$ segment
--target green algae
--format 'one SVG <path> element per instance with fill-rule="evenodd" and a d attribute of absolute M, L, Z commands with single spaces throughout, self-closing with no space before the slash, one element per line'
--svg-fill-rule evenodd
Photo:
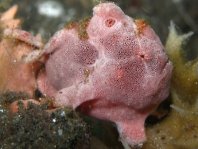
<path fill-rule="evenodd" d="M 162 120 L 154 125 L 147 128 L 147 137 L 148 139 L 146 143 L 144 144 L 143 149 L 193 149 L 197 148 L 198 144 L 198 118 L 197 120 L 198 112 L 198 103 L 197 99 L 198 95 L 198 66 L 198 59 L 190 60 L 187 59 L 186 54 L 183 48 L 187 40 L 192 34 L 192 32 L 183 35 L 179 35 L 175 28 L 175 24 L 171 23 L 170 30 L 166 45 L 166 51 L 168 55 L 174 66 L 171 87 L 171 110 L 167 116 Z"/>

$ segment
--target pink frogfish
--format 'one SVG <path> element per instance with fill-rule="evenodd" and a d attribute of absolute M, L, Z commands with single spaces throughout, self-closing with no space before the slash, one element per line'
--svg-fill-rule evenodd
<path fill-rule="evenodd" d="M 44 95 L 54 97 L 54 103 L 56 107 L 66 106 L 74 109 L 78 109 L 86 114 L 97 118 L 114 122 L 116 125 L 122 142 L 131 146 L 142 144 L 146 139 L 144 123 L 149 114 L 154 111 L 159 104 L 169 95 L 169 88 L 172 69 L 172 65 L 165 53 L 164 48 L 159 38 L 148 24 L 143 20 L 135 20 L 127 15 L 114 3 L 108 2 L 99 4 L 93 8 L 93 16 L 87 22 L 79 24 L 72 24 L 55 33 L 46 45 L 42 53 L 46 58 L 44 71 L 40 72 L 38 79 L 38 85 L 40 90 Z"/>

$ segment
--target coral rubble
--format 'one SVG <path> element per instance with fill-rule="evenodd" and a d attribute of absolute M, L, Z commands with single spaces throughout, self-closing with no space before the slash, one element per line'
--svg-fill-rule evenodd
<path fill-rule="evenodd" d="M 90 133 L 88 125 L 80 118 L 78 114 L 70 109 L 65 108 L 63 109 L 59 109 L 49 113 L 45 111 L 47 107 L 38 105 L 31 103 L 30 102 L 27 108 L 23 107 L 19 101 L 19 108 L 20 106 L 18 113 L 11 114 L 9 110 L 5 105 L 16 100 L 21 99 L 25 97 L 22 93 L 16 94 L 18 93 L 8 92 L 1 95 L 0 96 L 0 148 L 18 149 L 37 148 L 43 149 L 46 148 L 50 149 L 57 148 L 73 149 L 78 148 L 88 148 L 90 139 Z"/>

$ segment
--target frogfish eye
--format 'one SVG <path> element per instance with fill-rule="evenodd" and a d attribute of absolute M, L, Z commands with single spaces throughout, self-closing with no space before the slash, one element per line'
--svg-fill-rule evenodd
<path fill-rule="evenodd" d="M 112 18 L 107 18 L 109 19 L 105 20 L 105 24 L 107 27 L 111 27 L 115 24 L 116 20 Z"/>

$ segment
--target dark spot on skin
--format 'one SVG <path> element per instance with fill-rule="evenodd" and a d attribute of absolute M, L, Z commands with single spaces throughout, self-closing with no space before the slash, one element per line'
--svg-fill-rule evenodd
<path fill-rule="evenodd" d="M 124 27 L 127 27 L 127 22 L 125 22 L 123 23 Z"/>
<path fill-rule="evenodd" d="M 145 57 L 145 55 L 141 54 L 140 57 L 144 59 Z"/>
<path fill-rule="evenodd" d="M 116 21 L 114 19 L 110 18 L 105 21 L 105 25 L 108 27 L 112 27 L 115 23 Z"/>

